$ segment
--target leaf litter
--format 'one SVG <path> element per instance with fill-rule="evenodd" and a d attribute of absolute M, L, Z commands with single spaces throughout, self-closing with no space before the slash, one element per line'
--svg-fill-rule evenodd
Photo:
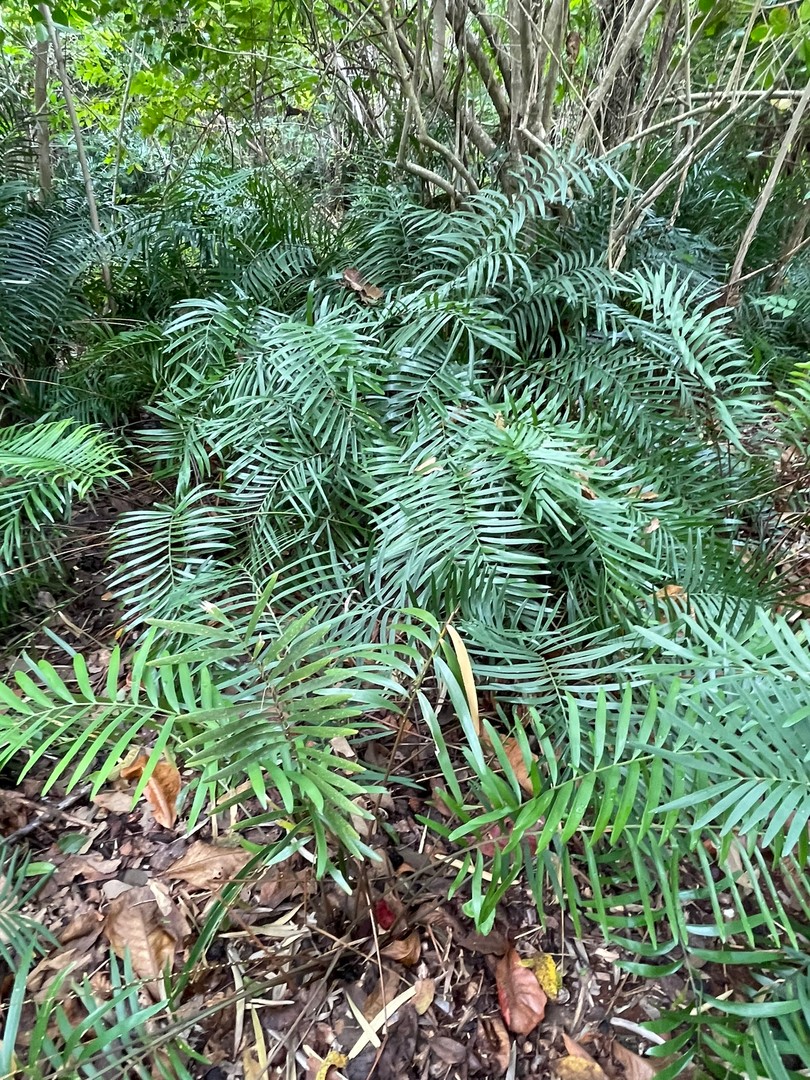
<path fill-rule="evenodd" d="M 191 1050 L 207 1064 L 185 1058 L 194 1079 L 315 1077 L 319 1080 L 399 1080 L 406 1077 L 549 1079 L 556 1075 L 651 1080 L 662 1060 L 644 1057 L 644 1025 L 689 991 L 686 979 L 676 972 L 658 980 L 632 975 L 619 964 L 637 957 L 605 942 L 597 930 L 578 939 L 551 895 L 541 926 L 533 897 L 518 883 L 503 896 L 492 932 L 481 935 L 462 911 L 463 897 L 449 898 L 459 856 L 448 842 L 426 833 L 418 818 L 437 806 L 429 783 L 423 796 L 394 785 L 386 810 L 390 830 L 371 834 L 380 862 L 361 868 L 351 897 L 328 880 L 316 881 L 311 865 L 301 853 L 240 880 L 253 851 L 278 841 L 280 831 L 270 824 L 231 833 L 227 827 L 260 814 L 250 799 L 227 819 L 204 819 L 190 837 L 177 803 L 181 776 L 170 762 L 158 761 L 140 805 L 132 806 L 135 788 L 149 759 L 147 748 L 115 784 L 72 805 L 70 828 L 82 844 L 68 853 L 59 816 L 39 818 L 29 841 L 38 863 L 55 869 L 25 912 L 43 922 L 53 935 L 53 945 L 30 972 L 22 1030 L 33 1023 L 35 1006 L 53 993 L 77 1023 L 86 1010 L 77 993 L 84 978 L 101 1001 L 111 990 L 110 952 L 130 965 L 142 1003 L 163 1001 L 167 973 L 184 981 L 179 998 L 153 1026 L 156 1033 L 178 1023 Z M 505 735 L 501 744 L 522 791 L 531 792 L 529 769 L 517 742 Z M 708 963 L 701 970 L 708 991 L 718 996 L 728 989 L 725 972 Z M 470 685 L 469 704 L 482 740 L 495 759 Z M 469 662 L 460 637 L 449 634 L 463 670 Z M 18 805 L 3 828 L 10 833 L 24 825 Z M 33 797 L 43 780 L 32 777 L 26 790 Z M 415 741 L 400 748 L 403 759 L 421 745 Z M 49 796 L 56 806 L 65 793 L 56 785 Z M 686 602 L 674 587 L 663 600 Z M 216 907 L 228 889 L 229 913 Z M 194 950 L 210 928 L 210 939 L 201 953 Z"/>

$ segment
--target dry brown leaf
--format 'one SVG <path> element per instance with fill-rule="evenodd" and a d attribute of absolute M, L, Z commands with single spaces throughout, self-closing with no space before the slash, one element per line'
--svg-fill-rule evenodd
<path fill-rule="evenodd" d="M 111 813 L 122 814 L 129 814 L 132 810 L 132 793 L 127 791 L 112 790 L 101 792 L 92 799 L 93 803 L 101 808 L 106 810 Z"/>
<path fill-rule="evenodd" d="M 177 906 L 164 894 L 169 906 L 167 912 L 162 911 L 156 896 L 156 885 L 151 888 L 146 886 L 130 890 L 113 901 L 108 909 L 104 925 L 104 933 L 117 955 L 122 958 L 129 949 L 133 969 L 140 978 L 144 979 L 146 988 L 156 1001 L 163 997 L 162 976 L 165 970 L 172 968 L 176 952 L 182 945 L 184 939 L 190 932 L 190 928 Z"/>
<path fill-rule="evenodd" d="M 648 525 L 645 527 L 644 532 L 646 534 L 650 534 L 654 532 L 660 528 L 660 520 L 657 518 L 652 518 Z"/>
<path fill-rule="evenodd" d="M 677 584 L 669 584 L 663 588 L 656 591 L 654 595 L 656 599 L 663 600 L 671 600 L 675 602 L 682 601 L 686 595 L 686 590 L 681 586 Z"/>
<path fill-rule="evenodd" d="M 424 1015 L 432 1004 L 435 996 L 435 980 L 428 978 L 417 980 L 414 985 L 415 994 L 411 1001 L 411 1003 L 419 1016 Z"/>
<path fill-rule="evenodd" d="M 585 474 L 581 472 L 574 472 L 574 477 L 580 482 L 581 488 L 581 494 L 583 498 L 590 501 L 598 499 L 598 495 L 589 483 L 589 477 Z"/>
<path fill-rule="evenodd" d="M 103 916 L 95 909 L 82 912 L 73 918 L 59 933 L 58 938 L 61 945 L 66 945 L 80 938 L 84 938 L 90 935 L 97 937 L 101 932 Z"/>
<path fill-rule="evenodd" d="M 694 616 L 694 609 L 690 603 L 687 591 L 681 585 L 672 583 L 654 592 L 654 599 L 660 603 L 664 608 L 671 606 L 677 610 L 688 611 L 690 615 Z M 659 621 L 667 621 L 666 613 L 659 613 Z"/>
<path fill-rule="evenodd" d="M 335 754 L 345 758 L 355 758 L 356 754 L 348 740 L 343 736 L 335 736 L 330 741 L 330 745 Z"/>
<path fill-rule="evenodd" d="M 372 1020 L 391 1002 L 397 997 L 399 984 L 399 976 L 391 968 L 384 968 L 382 977 L 373 991 L 367 998 L 362 1009 L 362 1013 L 367 1020 Z"/>
<path fill-rule="evenodd" d="M 165 877 L 183 880 L 194 888 L 216 890 L 231 881 L 251 858 L 250 854 L 239 847 L 219 846 L 196 840 L 178 861 L 172 864 L 165 872 Z"/>
<path fill-rule="evenodd" d="M 563 1033 L 563 1040 L 568 1054 L 572 1057 L 579 1058 L 596 1064 L 595 1058 L 577 1042 L 565 1033 Z"/>
<path fill-rule="evenodd" d="M 534 973 L 522 964 L 520 956 L 514 948 L 510 948 L 506 955 L 499 960 L 496 969 L 496 981 L 500 1008 L 507 1027 L 517 1034 L 528 1035 L 544 1017 L 547 996 Z"/>
<path fill-rule="evenodd" d="M 467 1050 L 462 1044 L 455 1040 L 444 1036 L 436 1036 L 429 1041 L 430 1052 L 441 1061 L 448 1065 L 459 1065 L 467 1059 Z"/>
<path fill-rule="evenodd" d="M 488 1075 L 499 1076 L 506 1072 L 510 1061 L 511 1046 L 509 1036 L 503 1023 L 498 1016 L 479 1019 L 476 1040 L 476 1053 L 484 1066 Z"/>
<path fill-rule="evenodd" d="M 612 1071 L 617 1078 L 621 1077 L 624 1080 L 653 1080 L 661 1066 L 661 1062 L 657 1063 L 652 1059 L 645 1058 L 631 1051 L 617 1040 L 613 1040 L 609 1054 L 610 1061 L 616 1068 Z"/>
<path fill-rule="evenodd" d="M 156 823 L 168 829 L 172 829 L 177 819 L 176 800 L 180 790 L 180 773 L 171 762 L 159 761 L 155 767 L 144 790 L 144 794 L 150 804 Z M 120 774 L 123 779 L 137 781 L 141 777 L 149 759 L 142 753 L 133 763 L 122 769 Z"/>
<path fill-rule="evenodd" d="M 534 790 L 519 742 L 514 737 L 509 737 L 503 740 L 504 751 L 520 787 L 527 795 L 534 795 Z"/>
<path fill-rule="evenodd" d="M 382 298 L 384 294 L 382 290 L 366 281 L 356 269 L 350 268 L 343 271 L 343 282 L 352 290 L 358 293 L 363 300 L 367 303 L 375 303 Z"/>
<path fill-rule="evenodd" d="M 400 963 L 407 967 L 412 967 L 419 962 L 421 951 L 421 945 L 419 933 L 415 930 L 403 939 L 393 941 L 381 950 L 383 956 Z"/>
<path fill-rule="evenodd" d="M 78 876 L 88 883 L 103 881 L 113 877 L 118 871 L 121 862 L 120 858 L 105 859 L 98 853 L 91 852 L 86 855 L 78 855 L 69 857 L 57 870 L 55 876 L 56 885 L 63 885 L 71 883 Z"/>

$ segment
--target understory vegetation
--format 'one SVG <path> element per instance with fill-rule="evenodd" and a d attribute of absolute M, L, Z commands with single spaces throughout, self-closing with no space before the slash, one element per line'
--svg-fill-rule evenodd
<path fill-rule="evenodd" d="M 318 90 L 306 85 L 309 131 L 297 115 L 273 118 L 274 147 L 259 159 L 227 151 L 223 132 L 173 141 L 148 112 L 127 116 L 130 94 L 157 95 L 158 75 L 139 92 L 126 56 L 116 84 L 117 141 L 82 113 L 92 180 L 92 214 L 69 125 L 56 130 L 52 191 L 35 182 L 22 76 L 1 100 L 0 273 L 0 613 L 9 671 L 0 687 L 0 762 L 7 783 L 41 777 L 43 793 L 100 792 L 139 751 L 147 756 L 136 795 L 167 760 L 182 772 L 178 813 L 187 832 L 225 812 L 234 835 L 271 825 L 279 838 L 263 846 L 244 840 L 249 872 L 302 855 L 349 894 L 379 857 L 380 799 L 396 788 L 424 798 L 419 824 L 457 860 L 451 892 L 479 933 L 490 934 L 509 890 L 528 889 L 541 919 L 560 909 L 576 938 L 597 928 L 637 978 L 683 974 L 690 992 L 647 1027 L 664 1038 L 650 1053 L 660 1076 L 793 1077 L 810 1070 L 810 621 L 810 549 L 806 548 L 810 406 L 810 261 L 794 226 L 807 205 L 807 128 L 800 128 L 793 169 L 776 184 L 743 267 L 771 272 L 728 282 L 742 233 L 767 179 L 745 156 L 762 113 L 696 146 L 679 187 L 644 203 L 644 190 L 678 158 L 680 143 L 665 132 L 632 158 L 625 131 L 594 147 L 569 124 L 468 170 L 453 166 L 447 109 L 431 124 L 403 90 L 413 141 L 431 160 L 405 157 L 401 115 L 385 148 L 358 133 L 325 165 Z M 144 1005 L 128 960 L 113 960 L 113 989 L 104 1001 L 80 985 L 81 1017 L 50 990 L 33 1031 L 20 1028 L 28 978 L 50 941 L 27 904 L 47 868 L 7 846 L 0 895 L 0 959 L 7 973 L 0 1071 L 9 1076 L 195 1075 L 182 996 L 239 894 L 238 883 L 223 890 L 159 1003 Z M 46 608 L 71 595 L 83 514 L 112 500 L 117 514 L 98 544 L 106 600 L 116 627 L 102 675 L 49 624 L 63 667 L 31 647 Z M 736 993 L 720 1000 L 705 991 L 700 969 L 709 962 L 734 971 Z M 417 773 L 396 750 L 413 733 L 430 746 L 430 768 Z M 187 116 L 212 104 L 182 99 Z M 573 107 L 559 90 L 555 111 Z"/>

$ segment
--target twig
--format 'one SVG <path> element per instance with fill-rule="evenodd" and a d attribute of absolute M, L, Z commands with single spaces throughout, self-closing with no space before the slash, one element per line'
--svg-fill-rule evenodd
<path fill-rule="evenodd" d="M 65 813 L 68 808 L 80 801 L 90 792 L 92 785 L 87 784 L 59 801 L 54 807 L 43 805 L 39 807 L 39 816 L 2 839 L 2 843 L 11 844 L 30 834 L 40 827 L 44 818 L 62 818 L 71 821 L 78 820 Z M 24 801 L 29 802 L 26 798 Z"/>

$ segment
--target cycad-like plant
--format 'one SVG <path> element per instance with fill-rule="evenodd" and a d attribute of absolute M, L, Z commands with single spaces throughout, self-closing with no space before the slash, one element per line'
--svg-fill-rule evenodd
<path fill-rule="evenodd" d="M 651 232 L 623 274 L 608 274 L 601 253 L 603 192 L 622 181 L 585 159 L 549 155 L 511 196 L 485 191 L 455 213 L 424 206 L 405 190 L 369 191 L 339 230 L 305 225 L 295 215 L 248 228 L 249 178 L 234 181 L 232 218 L 245 234 L 227 251 L 206 194 L 149 252 L 130 239 L 139 274 L 157 256 L 159 278 L 179 258 L 200 295 L 179 298 L 165 324 L 143 323 L 68 364 L 49 407 L 96 384 L 96 354 L 140 374 L 149 421 L 133 433 L 133 449 L 167 491 L 163 504 L 121 516 L 113 537 L 110 585 L 140 636 L 126 691 L 118 688 L 121 658 L 116 652 L 104 693 L 94 690 L 78 657 L 71 687 L 41 662 L 3 691 L 5 760 L 52 761 L 51 782 L 92 776 L 96 790 L 135 745 L 149 749 L 150 770 L 165 752 L 182 760 L 193 777 L 185 802 L 191 822 L 224 792 L 247 783 L 267 816 L 288 831 L 289 851 L 306 845 L 319 869 L 350 885 L 340 851 L 367 858 L 356 802 L 379 788 L 380 775 L 336 761 L 329 739 L 338 734 L 374 736 L 375 710 L 418 713 L 432 735 L 450 821 L 426 812 L 424 821 L 458 849 L 463 864 L 455 885 L 470 916 L 486 930 L 506 889 L 522 876 L 541 905 L 553 893 L 579 933 L 588 919 L 636 956 L 635 970 L 689 968 L 698 918 L 708 952 L 722 958 L 762 951 L 792 972 L 788 997 L 767 984 L 770 1007 L 691 1024 L 713 1068 L 740 1068 L 732 1037 L 746 1028 L 748 1062 L 771 1070 L 777 1048 L 800 1043 L 808 892 L 803 875 L 810 808 L 807 630 L 768 610 L 779 589 L 769 538 L 757 539 L 757 515 L 769 505 L 774 450 L 758 456 L 751 433 L 770 407 L 770 391 L 713 295 L 706 272 L 689 274 L 669 246 L 657 265 Z M 784 431 L 797 444 L 806 436 L 802 378 L 784 396 Z M 495 706 L 479 717 L 478 694 Z"/>
<path fill-rule="evenodd" d="M 0 608 L 5 607 L 4 593 L 35 570 L 43 561 L 52 560 L 56 566 L 60 529 L 69 519 L 74 502 L 87 498 L 92 490 L 125 473 L 119 457 L 120 451 L 114 440 L 100 428 L 77 425 L 69 419 L 28 425 L 13 425 L 0 432 Z"/>
<path fill-rule="evenodd" d="M 93 249 L 88 228 L 81 222 L 52 210 L 39 210 L 27 204 L 27 192 L 16 185 L 0 191 L 0 361 L 8 372 L 9 364 L 27 362 L 38 351 L 51 349 L 60 342 L 62 333 L 87 311 L 78 281 L 91 262 Z"/>

